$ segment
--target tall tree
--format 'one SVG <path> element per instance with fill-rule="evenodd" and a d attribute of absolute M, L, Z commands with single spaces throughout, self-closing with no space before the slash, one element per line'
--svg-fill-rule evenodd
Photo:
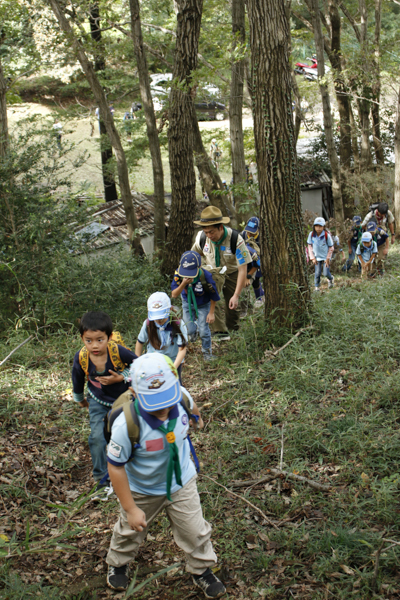
<path fill-rule="evenodd" d="M 318 65 L 318 81 L 322 100 L 324 129 L 327 150 L 332 172 L 332 192 L 335 214 L 335 218 L 339 221 L 343 222 L 344 218 L 343 202 L 342 198 L 340 170 L 339 161 L 336 150 L 333 137 L 332 119 L 329 93 L 328 86 L 324 78 L 325 74 L 324 57 L 324 44 L 321 25 L 318 0 L 312 0 L 313 14 L 314 35 Z"/>
<path fill-rule="evenodd" d="M 1 59 L 1 54 L 0 56 L 0 157 L 4 157 L 6 154 L 8 146 L 8 130 L 7 107 L 6 99 L 7 85 L 3 71 Z M 1 43 L 1 37 L 0 39 L 0 45 Z"/>
<path fill-rule="evenodd" d="M 60 28 L 66 35 L 78 59 L 85 74 L 92 91 L 95 100 L 98 105 L 101 117 L 104 121 L 107 133 L 115 152 L 119 179 L 119 183 L 121 194 L 121 198 L 126 216 L 129 239 L 136 252 L 141 252 L 140 239 L 138 235 L 138 224 L 134 210 L 129 181 L 129 174 L 125 155 L 118 132 L 115 126 L 114 121 L 109 109 L 107 99 L 103 89 L 97 77 L 93 66 L 86 53 L 82 42 L 83 32 L 80 39 L 76 36 L 65 14 L 64 9 L 59 0 L 47 0 L 55 15 L 59 23 Z"/>
<path fill-rule="evenodd" d="M 268 283 L 268 292 L 265 297 L 266 317 L 281 325 L 296 327 L 307 321 L 310 295 L 305 259 L 300 187 L 292 113 L 291 91 L 292 85 L 289 57 L 289 22 L 284 2 L 280 0 L 247 0 L 251 47 L 254 127 L 255 145 L 260 195 L 260 221 L 262 253 L 261 259 L 264 278 Z"/>
<path fill-rule="evenodd" d="M 118 195 L 114 176 L 110 168 L 110 163 L 113 157 L 112 148 L 109 140 L 104 122 L 99 114 L 98 121 L 99 125 L 103 181 L 105 197 L 106 202 L 113 201 L 118 199 Z M 94 69 L 96 72 L 105 71 L 106 65 L 104 55 L 104 50 L 102 46 L 102 39 L 100 25 L 100 11 L 98 1 L 89 6 L 89 20 L 91 36 L 94 43 Z"/>
<path fill-rule="evenodd" d="M 400 223 L 400 87 L 397 95 L 396 110 L 395 133 L 394 147 L 395 153 L 395 175 L 394 196 L 394 200 L 395 216 L 397 223 Z"/>
<path fill-rule="evenodd" d="M 375 23 L 374 46 L 373 73 L 373 83 L 372 88 L 373 100 L 371 107 L 373 142 L 375 151 L 376 163 L 383 165 L 384 163 L 384 154 L 381 140 L 380 121 L 380 107 L 381 85 L 380 66 L 381 68 L 381 50 L 380 46 L 381 30 L 381 20 L 382 0 L 375 0 Z"/>
<path fill-rule="evenodd" d="M 194 231 L 194 222 L 196 207 L 196 184 L 193 157 L 193 129 L 192 122 L 193 102 L 192 91 L 193 85 L 192 76 L 197 64 L 197 57 L 203 0 L 177 0 L 176 4 L 178 8 L 177 21 L 175 59 L 172 86 L 169 101 L 169 123 L 168 136 L 172 199 L 167 243 L 162 268 L 163 273 L 172 275 L 182 253 L 191 248 Z"/>
<path fill-rule="evenodd" d="M 155 223 L 154 233 L 155 249 L 159 248 L 163 246 L 165 241 L 164 188 L 163 170 L 160 146 L 153 103 L 150 90 L 150 82 L 145 51 L 144 49 L 141 25 L 139 2 L 138 0 L 130 0 L 131 27 L 139 78 L 140 92 L 146 121 L 147 133 L 152 161 L 155 205 L 154 223 Z"/>
<path fill-rule="evenodd" d="M 233 184 L 236 185 L 244 185 L 246 180 L 246 167 L 245 163 L 243 129 L 242 119 L 245 66 L 245 60 L 243 56 L 245 41 L 245 5 L 243 0 L 232 0 L 232 51 L 231 82 L 229 108 L 229 118 Z M 235 204 L 238 221 L 245 220 L 250 216 L 249 211 L 243 205 L 244 198 L 240 192 L 235 192 Z M 235 57 L 238 50 L 239 56 Z"/>

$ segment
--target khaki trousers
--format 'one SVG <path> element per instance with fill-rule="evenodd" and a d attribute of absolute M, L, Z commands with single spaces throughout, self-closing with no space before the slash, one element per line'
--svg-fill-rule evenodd
<path fill-rule="evenodd" d="M 386 258 L 386 255 L 385 257 L 384 252 L 385 244 L 382 245 L 378 247 L 378 252 L 376 264 L 376 268 L 383 271 L 384 269 L 384 262 Z"/>
<path fill-rule="evenodd" d="M 203 517 L 201 505 L 196 483 L 196 477 L 193 477 L 188 483 L 171 496 L 172 502 L 164 496 L 151 496 L 139 494 L 132 492 L 135 504 L 144 511 L 146 516 L 147 526 L 142 532 L 133 531 L 128 524 L 126 513 L 121 507 L 120 517 L 115 525 L 106 562 L 111 566 L 120 567 L 132 561 L 135 557 L 141 543 L 146 536 L 151 523 L 164 507 L 171 526 L 175 542 L 185 553 L 187 562 L 186 569 L 190 574 L 201 575 L 208 567 L 213 568 L 218 561 L 210 539 L 211 535 L 211 526 Z"/>
<path fill-rule="evenodd" d="M 240 309 L 234 310 L 229 309 L 229 302 L 235 291 L 237 283 L 238 271 L 237 271 L 225 276 L 224 280 L 220 279 L 216 280 L 216 285 L 218 292 L 221 297 L 220 301 L 216 303 L 215 312 L 215 321 L 210 327 L 213 332 L 226 332 L 229 330 L 235 330 L 239 329 Z M 225 303 L 225 307 L 222 306 L 222 295 Z"/>

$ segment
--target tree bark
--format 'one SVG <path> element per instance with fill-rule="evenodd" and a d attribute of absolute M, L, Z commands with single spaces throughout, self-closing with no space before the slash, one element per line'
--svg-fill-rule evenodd
<path fill-rule="evenodd" d="M 341 188 L 340 169 L 339 162 L 333 138 L 332 119 L 329 93 L 327 84 L 324 81 L 325 70 L 324 63 L 324 45 L 319 10 L 318 0 L 312 0 L 314 28 L 314 35 L 318 65 L 318 78 L 323 108 L 324 132 L 327 146 L 327 150 L 332 172 L 332 193 L 336 220 L 340 222 L 344 222 L 344 214 Z"/>
<path fill-rule="evenodd" d="M 0 157 L 5 157 L 8 147 L 8 130 L 7 107 L 6 98 L 7 86 L 6 81 L 4 77 L 1 60 L 1 55 L 0 58 Z"/>
<path fill-rule="evenodd" d="M 381 85 L 380 71 L 381 61 L 380 43 L 381 25 L 381 16 L 382 0 L 375 0 L 375 27 L 374 50 L 374 54 L 373 67 L 374 71 L 372 91 L 375 102 L 371 103 L 372 128 L 373 138 L 373 142 L 375 151 L 376 163 L 383 165 L 384 163 L 384 153 L 381 141 L 380 122 L 380 107 Z"/>
<path fill-rule="evenodd" d="M 213 166 L 205 148 L 202 140 L 195 109 L 192 113 L 194 155 L 195 161 L 204 189 L 207 194 L 211 204 L 219 208 L 224 216 L 228 216 L 231 220 L 232 226 L 237 228 L 236 213 L 234 208 L 225 194 L 217 194 L 214 192 L 222 191 L 224 188 L 219 174 Z"/>
<path fill-rule="evenodd" d="M 397 223 L 400 223 L 400 87 L 397 96 L 396 110 L 395 133 L 394 145 L 395 155 L 395 175 L 394 194 L 394 198 L 395 218 Z"/>
<path fill-rule="evenodd" d="M 104 53 L 102 47 L 101 48 L 102 39 L 100 27 L 100 14 L 99 5 L 97 1 L 90 5 L 89 10 L 89 20 L 91 35 L 92 38 L 96 44 L 94 51 L 94 57 L 95 61 L 94 68 L 96 72 L 105 70 L 105 66 Z"/>
<path fill-rule="evenodd" d="M 289 22 L 284 4 L 281 0 L 247 0 L 252 61 L 253 105 L 255 145 L 260 196 L 261 263 L 264 280 L 268 282 L 268 290 L 265 297 L 265 316 L 278 326 L 299 327 L 307 321 L 310 296 L 305 260 L 304 239 L 300 190 L 291 102 L 291 69 L 289 59 Z"/>
<path fill-rule="evenodd" d="M 47 0 L 52 9 L 59 23 L 61 29 L 66 35 L 73 48 L 90 85 L 94 98 L 99 107 L 100 115 L 105 124 L 106 130 L 115 153 L 117 163 L 120 191 L 126 217 L 129 240 L 137 253 L 141 253 L 140 238 L 137 234 L 138 224 L 134 210 L 129 181 L 129 174 L 125 155 L 118 132 L 115 126 L 104 91 L 97 77 L 92 63 L 88 58 L 80 40 L 75 35 L 72 28 L 61 7 L 59 0 Z"/>
<path fill-rule="evenodd" d="M 360 166 L 362 170 L 366 170 L 370 168 L 372 164 L 372 159 L 369 136 L 370 136 L 370 116 L 371 104 L 369 100 L 372 96 L 371 78 L 370 65 L 367 58 L 369 53 L 367 36 L 368 28 L 368 14 L 365 0 L 359 0 L 360 24 L 360 45 L 363 63 L 363 73 L 364 81 L 362 82 L 361 97 L 357 101 L 361 130 Z"/>
<path fill-rule="evenodd" d="M 154 218 L 154 237 L 155 249 L 163 247 L 165 240 L 165 208 L 163 170 L 160 146 L 153 103 L 150 90 L 150 82 L 145 51 L 143 45 L 143 40 L 140 17 L 140 9 L 138 0 L 130 0 L 131 24 L 131 28 L 138 72 L 141 98 L 146 121 L 147 134 L 152 161 L 154 192 L 155 213 Z"/>
<path fill-rule="evenodd" d="M 232 0 L 232 48 L 231 85 L 229 107 L 229 119 L 231 151 L 233 183 L 235 186 L 240 185 L 244 186 L 246 179 L 246 167 L 245 163 L 243 129 L 242 118 L 244 80 L 245 68 L 244 59 L 235 60 L 235 50 L 239 44 L 244 47 L 245 41 L 245 6 L 243 0 Z M 247 220 L 251 215 L 248 207 L 246 207 L 247 201 L 246 196 L 237 191 L 235 193 L 235 205 L 238 221 Z"/>
<path fill-rule="evenodd" d="M 167 242 L 162 269 L 163 273 L 172 276 L 179 262 L 180 257 L 183 252 L 191 248 L 194 234 L 194 221 L 196 210 L 196 185 L 193 157 L 193 136 L 192 113 L 194 109 L 192 94 L 193 83 L 191 77 L 197 65 L 197 57 L 202 11 L 203 0 L 177 0 L 178 11 L 174 71 L 170 97 L 168 137 L 172 195 L 170 217 Z"/>

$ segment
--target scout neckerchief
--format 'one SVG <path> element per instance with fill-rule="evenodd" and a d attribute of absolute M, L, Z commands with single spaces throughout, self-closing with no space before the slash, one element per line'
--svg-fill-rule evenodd
<path fill-rule="evenodd" d="M 187 290 L 187 298 L 189 309 L 190 319 L 193 323 L 194 321 L 192 314 L 192 302 L 194 307 L 195 311 L 196 318 L 198 318 L 198 310 L 194 289 L 194 287 L 200 280 L 201 269 L 199 269 L 198 275 L 194 279 L 191 284 L 188 285 Z"/>
<path fill-rule="evenodd" d="M 224 233 L 220 240 L 216 242 L 212 241 L 212 244 L 214 244 L 215 250 L 215 257 L 216 267 L 220 267 L 220 259 L 219 248 L 228 235 L 228 231 L 224 225 Z"/>
<path fill-rule="evenodd" d="M 141 409 L 137 399 L 135 401 L 135 410 L 146 422 L 152 429 L 158 429 L 164 433 L 168 442 L 169 456 L 169 460 L 167 470 L 167 492 L 166 494 L 169 501 L 172 501 L 171 494 L 171 488 L 173 473 L 175 473 L 176 483 L 182 487 L 181 470 L 179 459 L 179 451 L 175 441 L 175 436 L 174 431 L 179 414 L 179 410 L 177 405 L 173 406 L 169 414 L 169 420 L 167 428 L 165 426 L 163 421 L 161 421 L 152 415 Z"/>
<path fill-rule="evenodd" d="M 155 321 L 154 321 L 158 331 L 157 331 L 159 336 L 161 345 L 160 349 L 169 346 L 170 336 L 170 332 L 166 330 L 168 325 L 170 324 L 170 320 L 168 316 L 168 320 L 162 325 L 159 324 Z"/>

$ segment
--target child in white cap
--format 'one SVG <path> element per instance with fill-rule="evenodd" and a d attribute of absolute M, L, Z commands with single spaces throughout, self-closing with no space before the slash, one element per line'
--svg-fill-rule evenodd
<path fill-rule="evenodd" d="M 334 278 L 330 272 L 330 261 L 332 257 L 334 249 L 334 244 L 331 235 L 325 230 L 325 220 L 321 217 L 317 217 L 314 221 L 313 230 L 309 235 L 307 241 L 310 259 L 315 266 L 315 291 L 319 291 L 321 277 L 321 273 L 328 278 L 328 288 L 332 288 L 334 284 Z"/>
<path fill-rule="evenodd" d="M 203 424 L 198 408 L 188 392 L 180 386 L 176 370 L 169 358 L 157 352 L 143 356 L 136 360 L 131 371 L 132 389 L 136 398 L 128 410 L 136 411 L 140 431 L 138 444 L 132 449 L 124 409 L 113 423 L 107 457 L 110 477 L 121 506 L 120 517 L 115 526 L 106 561 L 108 565 L 107 585 L 115 590 L 125 590 L 129 582 L 129 564 L 135 557 L 153 519 L 165 508 L 175 542 L 184 551 L 186 558 L 186 570 L 192 574 L 194 584 L 202 590 L 207 598 L 217 598 L 225 594 L 225 587 L 211 570 L 218 561 L 211 542 L 211 525 L 204 519 L 197 487 L 195 467 L 190 457 L 190 446 L 187 438 L 190 421 L 196 420 L 201 428 Z M 190 417 L 181 403 L 183 390 L 189 401 Z"/>
<path fill-rule="evenodd" d="M 186 354 L 188 338 L 187 330 L 186 326 L 183 322 L 171 315 L 171 301 L 167 294 L 163 292 L 156 292 L 150 296 L 147 303 L 148 311 L 148 318 L 145 320 L 139 333 L 135 348 L 135 353 L 138 357 L 142 354 L 143 346 L 147 343 L 147 353 L 159 352 L 169 357 L 173 362 L 178 371 L 180 382 L 182 365 Z"/>
<path fill-rule="evenodd" d="M 361 277 L 363 278 L 368 276 L 372 271 L 372 265 L 378 253 L 377 247 L 377 243 L 373 241 L 371 233 L 365 231 L 362 235 L 360 243 L 356 250 L 356 254 L 359 262 L 361 266 Z"/>

